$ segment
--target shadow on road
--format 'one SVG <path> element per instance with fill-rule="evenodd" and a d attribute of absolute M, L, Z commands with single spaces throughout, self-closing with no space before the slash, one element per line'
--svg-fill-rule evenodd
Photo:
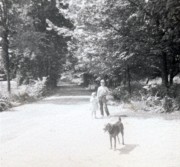
<path fill-rule="evenodd" d="M 84 97 L 80 98 L 79 97 L 77 98 L 72 98 L 69 96 L 70 97 L 64 96 L 62 98 L 58 98 L 58 97 L 54 99 L 49 99 L 47 98 L 43 100 L 38 102 L 38 103 L 42 104 L 43 103 L 48 104 L 48 103 L 60 105 L 77 105 L 89 102 L 89 98 L 86 97 L 82 98 Z"/>
<path fill-rule="evenodd" d="M 58 86 L 55 91 L 54 94 L 60 96 L 86 96 L 91 95 L 92 91 L 85 88 L 81 86 L 75 85 L 66 85 L 64 86 Z"/>
<path fill-rule="evenodd" d="M 134 150 L 138 145 L 134 144 L 126 144 L 123 148 L 119 149 L 117 149 L 120 153 L 121 154 L 128 154 Z"/>
<path fill-rule="evenodd" d="M 48 103 L 60 105 L 64 104 L 65 105 L 76 105 L 85 103 L 89 102 L 90 96 L 92 92 L 93 91 L 87 90 L 87 89 L 77 85 L 67 85 L 63 86 L 60 86 L 54 90 L 54 92 L 51 97 L 43 99 L 44 100 L 37 102 L 40 103 Z"/>
<path fill-rule="evenodd" d="M 81 86 L 75 85 L 68 85 L 66 86 L 60 86 L 55 89 L 54 93 L 57 97 L 57 95 L 60 96 L 87 96 L 91 95 L 92 91 L 85 88 Z"/>

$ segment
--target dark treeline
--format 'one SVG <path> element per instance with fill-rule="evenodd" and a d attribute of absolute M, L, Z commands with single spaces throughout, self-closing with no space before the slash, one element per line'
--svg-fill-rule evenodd
<path fill-rule="evenodd" d="M 0 0 L 0 27 L 2 58 L 6 75 L 7 75 L 8 85 L 8 89 L 10 92 L 10 80 L 14 78 L 18 78 L 18 84 L 28 84 L 31 79 L 35 79 L 44 77 L 48 77 L 48 85 L 51 87 L 55 87 L 58 78 L 62 71 L 65 66 L 67 51 L 67 42 L 71 39 L 68 37 L 66 37 L 60 34 L 54 29 L 52 29 L 51 25 L 55 25 L 59 27 L 66 27 L 70 29 L 73 28 L 72 23 L 61 14 L 60 15 L 59 10 L 56 6 L 56 0 Z"/>
<path fill-rule="evenodd" d="M 93 1 L 69 0 L 65 1 L 61 0 L 0 0 L 0 27 L 2 54 L 4 65 L 8 80 L 12 78 L 19 78 L 19 84 L 28 82 L 31 78 L 35 79 L 45 76 L 49 78 L 48 82 L 50 86 L 54 87 L 62 71 L 70 69 L 77 71 L 85 72 L 93 76 L 92 78 L 106 78 L 110 85 L 116 86 L 122 83 L 130 87 L 131 81 L 147 80 L 158 77 L 162 77 L 162 85 L 168 89 L 173 83 L 174 77 L 179 75 L 180 71 L 180 1 L 176 0 L 115 0 Z M 10 83 L 8 81 L 9 88 L 10 91 Z"/>
<path fill-rule="evenodd" d="M 87 1 L 79 6 L 79 0 L 77 0 L 70 5 L 69 15 L 73 15 L 72 8 L 77 10 L 73 19 L 76 23 L 77 27 L 74 31 L 76 31 L 75 40 L 71 41 L 72 46 L 78 46 L 75 51 L 73 47 L 72 52 L 80 58 L 80 69 L 82 68 L 95 76 L 100 76 L 109 79 L 113 85 L 113 83 L 118 84 L 121 82 L 128 84 L 133 80 L 150 79 L 158 77 L 162 77 L 162 84 L 167 88 L 173 85 L 173 81 L 174 77 L 179 75 L 180 71 L 180 1 L 176 0 L 162 0 L 158 1 L 152 0 L 109 0 L 93 2 L 94 1 Z"/>

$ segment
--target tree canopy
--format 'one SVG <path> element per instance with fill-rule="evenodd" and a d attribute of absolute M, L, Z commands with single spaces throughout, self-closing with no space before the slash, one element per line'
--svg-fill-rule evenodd
<path fill-rule="evenodd" d="M 104 77 L 119 83 L 130 84 L 131 81 L 149 78 L 162 77 L 162 82 L 167 88 L 173 84 L 173 78 L 180 74 L 180 2 L 177 0 L 101 0 L 94 1 L 90 0 L 20 0 L 22 1 L 12 0 L 0 0 L 0 33 L 1 31 L 3 53 L 5 68 L 9 78 L 21 76 L 19 79 L 20 83 L 24 82 L 28 82 L 30 78 L 36 78 L 45 76 L 49 77 L 49 85 L 55 86 L 60 74 L 64 70 L 74 69 L 76 71 L 83 71 L 91 74 L 96 77 Z"/>
<path fill-rule="evenodd" d="M 132 80 L 136 80 L 146 78 L 153 78 L 158 76 L 162 77 L 163 84 L 167 87 L 173 83 L 173 78 L 180 72 L 179 61 L 179 39 L 180 23 L 179 19 L 180 13 L 180 1 L 162 0 L 158 1 L 150 0 L 116 0 L 90 1 L 71 0 L 63 2 L 69 7 L 66 9 L 59 10 L 74 23 L 75 27 L 74 31 L 72 32 L 73 38 L 69 44 L 69 48 L 79 60 L 78 66 L 87 70 L 91 73 L 102 76 L 108 75 L 111 78 L 121 81 L 126 79 L 127 74 L 128 72 Z"/>
<path fill-rule="evenodd" d="M 48 85 L 54 87 L 60 74 L 64 67 L 66 62 L 67 48 L 67 43 L 70 39 L 70 38 L 58 33 L 55 29 L 52 28 L 52 24 L 58 26 L 59 28 L 64 27 L 73 28 L 73 24 L 61 14 L 56 6 L 56 0 L 43 0 L 39 1 L 35 0 L 20 1 L 10 0 L 6 1 L 2 0 L 0 13 L 1 19 L 1 36 L 4 42 L 2 42 L 3 53 L 5 68 L 9 75 L 9 80 L 15 77 L 19 78 L 19 84 L 28 83 L 30 79 L 34 79 L 41 78 L 45 76 L 48 77 Z M 4 31 L 6 33 L 4 36 Z"/>

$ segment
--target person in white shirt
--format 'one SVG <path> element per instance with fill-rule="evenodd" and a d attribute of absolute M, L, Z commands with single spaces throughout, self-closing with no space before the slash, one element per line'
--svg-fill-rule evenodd
<path fill-rule="evenodd" d="M 107 87 L 105 85 L 105 81 L 103 80 L 100 81 L 101 86 L 99 87 L 97 91 L 97 95 L 99 103 L 101 114 L 101 116 L 104 116 L 104 109 L 108 117 L 110 114 L 107 106 L 107 102 L 106 97 L 108 95 L 109 91 Z"/>
<path fill-rule="evenodd" d="M 94 116 L 96 119 L 96 112 L 98 109 L 98 100 L 95 92 L 93 92 L 90 99 L 91 106 L 92 116 Z"/>

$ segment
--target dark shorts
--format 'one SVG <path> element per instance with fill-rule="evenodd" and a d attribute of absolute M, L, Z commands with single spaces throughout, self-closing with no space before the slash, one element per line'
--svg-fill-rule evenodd
<path fill-rule="evenodd" d="M 107 101 L 106 96 L 100 96 L 102 97 L 98 97 L 99 101 L 103 102 L 104 103 L 108 102 Z"/>

